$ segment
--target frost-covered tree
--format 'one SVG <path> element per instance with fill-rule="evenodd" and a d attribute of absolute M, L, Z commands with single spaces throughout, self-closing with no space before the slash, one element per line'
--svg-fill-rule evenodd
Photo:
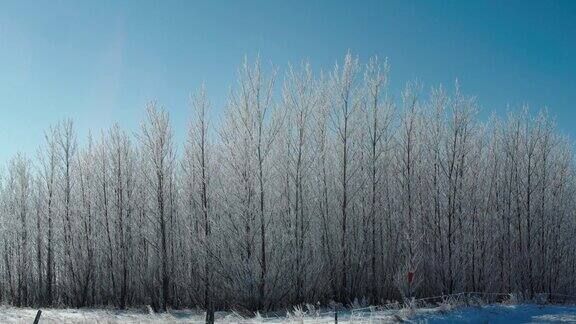
<path fill-rule="evenodd" d="M 140 142 L 142 146 L 142 153 L 144 158 L 145 178 L 144 182 L 147 197 L 150 216 L 151 229 L 156 237 L 152 244 L 157 254 L 151 257 L 154 276 L 149 282 L 153 303 L 160 301 L 157 305 L 165 311 L 171 302 L 171 292 L 172 288 L 170 282 L 171 277 L 170 258 L 170 223 L 173 216 L 169 199 L 170 193 L 170 182 L 173 177 L 175 157 L 173 143 L 173 137 L 168 114 L 164 109 L 156 107 L 156 103 L 151 103 L 147 108 L 147 117 L 141 126 Z M 155 287 L 160 283 L 160 296 L 156 295 Z"/>

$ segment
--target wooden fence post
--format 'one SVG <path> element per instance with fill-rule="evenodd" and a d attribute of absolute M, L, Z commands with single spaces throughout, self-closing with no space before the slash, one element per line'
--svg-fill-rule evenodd
<path fill-rule="evenodd" d="M 42 312 L 40 309 L 38 310 L 33 323 L 36 324 L 40 323 L 39 322 L 39 320 Z"/>

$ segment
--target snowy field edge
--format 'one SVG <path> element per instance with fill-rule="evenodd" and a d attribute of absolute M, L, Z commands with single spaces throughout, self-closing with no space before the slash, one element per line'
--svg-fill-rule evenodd
<path fill-rule="evenodd" d="M 447 310 L 443 307 L 427 308 L 419 308 L 414 310 L 404 309 L 373 311 L 347 311 L 339 312 L 338 323 L 395 323 L 399 322 L 412 323 L 576 323 L 576 305 L 548 305 L 526 304 L 513 305 L 499 304 L 491 304 L 484 306 L 462 306 Z M 54 309 L 42 309 L 41 323 L 204 323 L 205 312 L 198 310 L 172 310 L 166 313 L 148 313 L 140 309 L 123 310 L 105 309 Z M 243 317 L 233 312 L 216 312 L 216 323 L 334 323 L 333 312 L 318 310 L 313 312 L 293 312 L 281 317 L 258 316 L 250 318 Z M 10 306 L 0 306 L 0 323 L 31 323 L 36 315 L 37 309 L 29 308 L 18 308 Z"/>

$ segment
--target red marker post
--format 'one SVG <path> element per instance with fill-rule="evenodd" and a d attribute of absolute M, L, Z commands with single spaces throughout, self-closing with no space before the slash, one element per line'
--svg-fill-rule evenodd
<path fill-rule="evenodd" d="M 414 276 L 414 272 L 410 271 L 407 274 L 407 276 L 408 284 L 411 285 L 413 281 Z"/>
<path fill-rule="evenodd" d="M 413 271 L 409 271 L 407 274 L 408 288 L 408 297 L 411 298 L 412 298 L 412 290 L 411 286 L 414 278 L 414 273 Z"/>

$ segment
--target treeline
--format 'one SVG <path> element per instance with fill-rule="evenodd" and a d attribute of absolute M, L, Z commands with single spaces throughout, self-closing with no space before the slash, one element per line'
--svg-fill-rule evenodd
<path fill-rule="evenodd" d="M 476 98 L 461 94 L 458 85 L 449 93 L 439 86 L 424 94 L 418 84 L 409 83 L 398 97 L 388 93 L 388 63 L 374 58 L 362 66 L 354 56 L 349 55 L 329 73 L 314 73 L 308 64 L 288 69 L 281 79 L 261 68 L 259 61 L 243 64 L 220 120 L 210 120 L 210 105 L 203 87 L 191 100 L 192 113 L 186 143 L 180 147 L 174 140 L 168 113 L 154 103 L 148 104 L 147 116 L 134 136 L 116 126 L 99 136 L 78 142 L 72 121 L 64 121 L 48 129 L 37 156 L 17 155 L 7 164 L 0 181 L 0 301 L 16 305 L 117 306 L 151 305 L 156 309 L 200 306 L 207 309 L 273 309 L 301 303 L 349 302 L 364 298 L 374 304 L 391 299 L 467 291 L 520 293 L 529 298 L 540 292 L 576 294 L 576 236 L 574 158 L 571 141 L 559 134 L 545 111 L 533 116 L 526 110 L 486 121 L 478 117 Z"/>

